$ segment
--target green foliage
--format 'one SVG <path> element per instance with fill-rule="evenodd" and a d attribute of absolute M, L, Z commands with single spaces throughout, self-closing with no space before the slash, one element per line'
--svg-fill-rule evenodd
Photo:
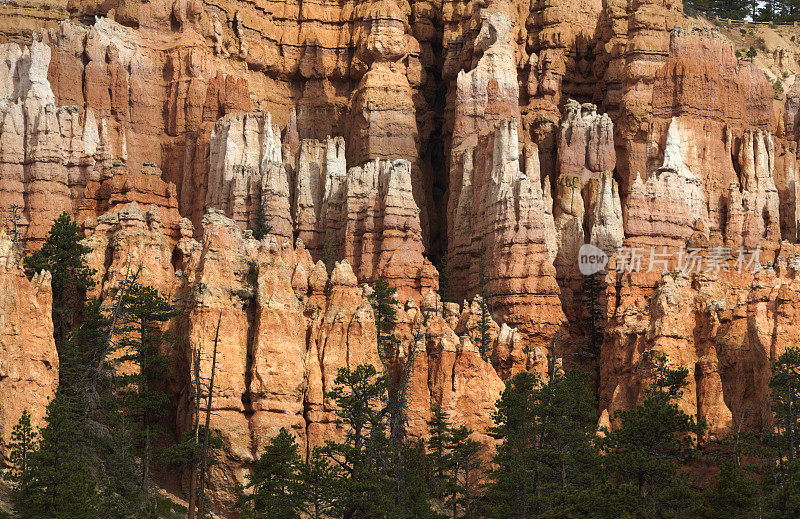
<path fill-rule="evenodd" d="M 395 474 L 402 486 L 401 499 L 398 505 L 401 517 L 420 519 L 436 519 L 444 517 L 432 509 L 431 502 L 433 495 L 433 490 L 430 483 L 434 460 L 427 454 L 424 441 L 420 440 L 412 443 L 405 443 L 401 446 L 402 452 L 401 458 L 403 462 L 400 467 L 400 474 Z"/>
<path fill-rule="evenodd" d="M 377 344 L 380 357 L 385 363 L 387 358 L 393 354 L 399 342 L 394 332 L 397 324 L 396 289 L 390 286 L 388 282 L 383 278 L 378 278 L 373 285 L 373 292 L 369 294 L 368 299 L 373 309 L 377 334 Z"/>
<path fill-rule="evenodd" d="M 166 323 L 178 314 L 177 310 L 153 288 L 132 282 L 127 291 L 119 328 L 120 339 L 115 347 L 119 353 L 114 360 L 116 372 L 112 379 L 115 389 L 114 397 L 117 410 L 113 427 L 118 434 L 131 435 L 134 452 L 141 456 L 141 490 L 147 495 L 150 476 L 150 464 L 153 454 L 152 444 L 161 431 L 157 421 L 164 413 L 169 403 L 169 397 L 163 386 L 168 377 L 169 358 L 163 353 L 172 344 L 176 343 L 176 337 L 162 330 Z"/>
<path fill-rule="evenodd" d="M 179 469 L 199 460 L 202 455 L 202 447 L 204 438 L 206 431 L 203 426 L 199 426 L 198 434 L 196 439 L 193 429 L 185 431 L 181 442 L 172 445 L 161 450 L 158 454 L 158 460 L 171 469 Z M 212 430 L 210 430 L 209 446 L 214 449 L 222 449 L 225 445 L 223 439 Z"/>
<path fill-rule="evenodd" d="M 583 294 L 585 314 L 584 321 L 586 326 L 589 349 L 589 353 L 598 357 L 602 345 L 604 332 L 603 321 L 603 310 L 601 304 L 601 299 L 603 283 L 598 274 L 583 277 Z"/>
<path fill-rule="evenodd" d="M 302 484 L 302 492 L 305 499 L 304 506 L 305 512 L 311 519 L 321 519 L 329 517 L 335 508 L 337 496 L 337 482 L 338 472 L 332 465 L 324 450 L 318 447 L 313 450 L 309 460 L 300 467 L 300 477 Z"/>
<path fill-rule="evenodd" d="M 439 274 L 439 286 L 438 293 L 443 303 L 449 301 L 450 296 L 451 284 L 452 284 L 450 275 L 451 275 L 450 269 L 448 263 L 448 258 L 446 253 L 443 253 L 437 262 L 436 267 Z"/>
<path fill-rule="evenodd" d="M 745 55 L 749 58 L 753 58 L 757 56 L 757 52 L 755 48 L 752 46 L 750 46 Z"/>
<path fill-rule="evenodd" d="M 320 450 L 337 470 L 335 490 L 336 494 L 333 509 L 336 515 L 348 517 L 383 517 L 396 515 L 397 510 L 391 475 L 391 450 L 386 432 L 387 426 L 386 420 L 387 380 L 385 376 L 379 376 L 373 365 L 358 365 L 355 369 L 341 368 L 338 372 L 333 389 L 326 394 L 337 403 L 337 415 L 345 433 L 344 442 L 329 442 Z"/>
<path fill-rule="evenodd" d="M 484 360 L 488 360 L 490 347 L 491 313 L 489 305 L 490 297 L 488 290 L 489 277 L 485 261 L 485 254 L 481 254 L 479 269 L 479 292 L 480 298 L 479 302 L 480 314 L 477 326 L 479 335 L 478 340 L 478 347 L 480 355 Z"/>
<path fill-rule="evenodd" d="M 14 496 L 16 513 L 22 519 L 40 519 L 45 517 L 56 519 L 91 519 L 100 517 L 99 505 L 101 501 L 98 492 L 96 474 L 89 468 L 93 466 L 87 441 L 88 435 L 85 397 L 72 391 L 59 389 L 52 401 L 48 404 L 46 418 L 47 426 L 40 431 L 41 437 L 38 449 L 31 455 L 27 469 L 22 475 L 19 486 Z"/>
<path fill-rule="evenodd" d="M 741 20 L 750 14 L 751 4 L 754 0 L 684 0 L 684 7 L 689 15 L 693 15 L 697 13 L 704 13 L 710 16 L 718 16 L 721 18 Z"/>
<path fill-rule="evenodd" d="M 30 413 L 26 410 L 24 410 L 17 424 L 13 427 L 10 438 L 9 447 L 10 451 L 9 460 L 10 467 L 3 477 L 12 482 L 20 482 L 28 467 L 30 458 L 36 449 L 37 444 L 38 432 L 32 427 Z"/>
<path fill-rule="evenodd" d="M 760 506 L 759 488 L 752 476 L 741 467 L 730 461 L 726 461 L 722 465 L 715 485 L 704 489 L 698 497 L 696 507 L 693 512 L 694 516 L 709 519 L 746 519 L 759 516 Z"/>
<path fill-rule="evenodd" d="M 330 297 L 332 288 L 330 277 L 334 268 L 335 264 L 339 257 L 339 245 L 333 232 L 328 232 L 323 243 L 321 254 L 321 258 L 324 264 L 329 277 L 329 279 L 325 289 L 325 295 Z"/>
<path fill-rule="evenodd" d="M 478 517 L 478 500 L 482 482 L 482 471 L 480 454 L 481 448 L 481 443 L 471 438 L 473 431 L 462 424 L 460 427 L 450 428 L 446 437 L 446 445 L 448 465 L 448 472 L 446 482 L 445 506 L 451 510 L 453 519 L 460 516 L 467 518 Z"/>
<path fill-rule="evenodd" d="M 321 254 L 321 258 L 329 275 L 330 275 L 333 270 L 335 263 L 338 259 L 338 251 L 339 247 L 333 232 L 328 232 L 324 240 Z"/>
<path fill-rule="evenodd" d="M 83 236 L 78 226 L 67 213 L 62 213 L 54 222 L 41 249 L 24 258 L 25 273 L 30 277 L 43 270 L 49 271 L 52 276 L 51 284 L 53 296 L 52 315 L 56 345 L 60 348 L 73 328 L 77 318 L 77 313 L 82 307 L 86 291 L 96 285 L 93 280 L 94 270 L 89 268 L 85 257 L 92 249 L 80 243 Z"/>
<path fill-rule="evenodd" d="M 587 374 L 574 370 L 557 376 L 549 384 L 543 384 L 533 373 L 520 373 L 510 380 L 500 398 L 494 418 L 496 425 L 491 432 L 503 439 L 494 460 L 496 467 L 492 472 L 486 500 L 488 511 L 493 518 L 520 518 L 551 514 L 570 504 L 574 495 L 591 493 L 601 478 L 599 471 L 599 456 L 593 446 L 596 417 L 596 405 Z"/>
<path fill-rule="evenodd" d="M 447 414 L 438 407 L 435 407 L 431 417 L 427 423 L 429 435 L 428 444 L 428 448 L 432 459 L 431 466 L 431 471 L 432 495 L 437 498 L 441 498 L 445 495 L 446 485 L 446 477 L 449 465 L 449 458 L 447 453 L 448 437 L 451 426 Z"/>
<path fill-rule="evenodd" d="M 111 323 L 109 319 L 102 313 L 100 300 L 90 300 L 84 307 L 82 314 L 82 322 L 69 336 L 59 351 L 59 382 L 61 387 L 67 387 L 79 391 L 92 393 L 95 398 L 97 385 L 103 382 L 108 375 L 107 369 L 104 363 L 110 347 L 108 335 Z"/>
<path fill-rule="evenodd" d="M 617 412 L 616 418 L 622 426 L 609 432 L 598 444 L 606 454 L 605 461 L 614 481 L 634 487 L 638 498 L 637 508 L 647 517 L 655 517 L 668 512 L 678 514 L 685 512 L 690 495 L 686 475 L 680 465 L 691 460 L 696 453 L 696 437 L 702 436 L 706 425 L 679 409 L 677 401 L 687 384 L 688 369 L 684 367 L 674 368 L 669 367 L 665 356 L 654 356 L 650 359 L 653 382 L 646 392 L 642 403 L 631 409 Z"/>
<path fill-rule="evenodd" d="M 253 237 L 258 240 L 261 240 L 273 231 L 273 228 L 269 220 L 266 215 L 265 205 L 262 203 L 259 207 L 253 229 Z"/>
<path fill-rule="evenodd" d="M 775 82 L 773 83 L 772 84 L 776 97 L 777 96 L 784 91 L 783 87 L 782 82 L 780 78 L 776 78 Z"/>
<path fill-rule="evenodd" d="M 9 212 L 5 219 L 11 240 L 16 245 L 21 245 L 22 235 L 20 228 L 20 225 L 22 217 L 23 209 L 20 205 L 12 204 L 9 208 Z"/>
<path fill-rule="evenodd" d="M 800 439 L 797 434 L 800 430 L 800 358 L 800 348 L 790 347 L 772 364 L 772 376 L 769 383 L 772 400 L 773 422 L 770 433 L 764 440 L 771 449 L 772 461 L 768 475 L 764 479 L 769 506 L 779 517 L 794 517 L 800 515 Z"/>
<path fill-rule="evenodd" d="M 288 519 L 299 518 L 305 502 L 301 476 L 302 462 L 294 436 L 288 433 L 285 428 L 281 428 L 279 434 L 273 437 L 255 464 L 247 486 L 253 491 L 239 499 L 237 506 L 243 509 L 243 516 L 256 519 Z"/>

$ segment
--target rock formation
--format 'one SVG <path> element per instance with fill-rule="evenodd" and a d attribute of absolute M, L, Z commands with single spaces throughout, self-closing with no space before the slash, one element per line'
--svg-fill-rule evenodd
<path fill-rule="evenodd" d="M 6 229 L 32 249 L 40 246 L 54 217 L 66 211 L 83 227 L 98 282 L 93 294 L 108 303 L 131 267 L 184 311 L 171 326 L 184 339 L 171 355 L 169 389 L 175 438 L 189 425 L 190 380 L 198 349 L 204 375 L 219 322 L 219 389 L 213 424 L 227 444 L 212 478 L 215 501 L 228 504 L 264 443 L 282 426 L 293 430 L 305 452 L 340 434 L 327 392 L 338 368 L 371 362 L 397 380 L 396 361 L 413 355 L 409 435 L 422 438 L 432 404 L 441 407 L 491 449 L 491 411 L 506 379 L 524 370 L 547 375 L 551 341 L 559 333 L 569 353 L 582 352 L 591 337 L 584 320 L 590 296 L 602 307 L 603 342 L 597 358 L 576 361 L 597 370 L 600 421 L 614 427 L 616 411 L 635 405 L 649 381 L 646 358 L 656 352 L 689 369 L 691 381 L 680 406 L 710 422 L 710 436 L 719 436 L 740 416 L 755 427 L 768 415 L 768 366 L 798 335 L 796 322 L 800 178 L 797 165 L 800 115 L 797 81 L 784 93 L 773 86 L 777 73 L 793 71 L 793 48 L 770 48 L 767 59 L 739 59 L 731 39 L 682 13 L 678 0 L 523 0 L 242 2 L 81 0 L 58 6 L 36 2 L 0 14 L 0 43 L 0 59 L 0 205 Z M 1 323 L 0 374 L 2 424 L 13 423 L 25 405 L 38 421 L 55 384 L 57 363 L 49 335 L 47 273 L 26 281 L 8 239 L 3 239 Z M 397 288 L 402 345 L 385 365 L 379 360 L 368 285 L 381 276 Z M 592 244 L 609 258 L 596 293 L 590 293 L 577 264 L 582 245 Z M 483 295 L 492 315 L 488 359 L 478 354 L 476 324 Z M 424 327 L 425 340 L 412 339 L 413 327 Z"/>
<path fill-rule="evenodd" d="M 0 459 L 7 460 L 11 433 L 23 411 L 27 410 L 31 415 L 31 422 L 35 428 L 42 425 L 48 400 L 54 396 L 58 383 L 58 358 L 53 337 L 53 327 L 51 315 L 52 295 L 50 287 L 50 274 L 46 271 L 37 273 L 29 280 L 23 271 L 21 263 L 20 244 L 8 237 L 4 232 L 0 232 L 0 314 L 3 318 L 0 322 L 0 388 L 5 396 L 0 401 Z"/>

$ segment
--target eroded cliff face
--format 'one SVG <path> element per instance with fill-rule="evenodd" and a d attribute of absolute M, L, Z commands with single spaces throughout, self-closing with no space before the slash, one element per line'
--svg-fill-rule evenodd
<path fill-rule="evenodd" d="M 719 436 L 738 420 L 758 425 L 769 416 L 767 383 L 770 364 L 796 336 L 798 225 L 798 119 L 797 54 L 787 32 L 767 37 L 770 54 L 750 61 L 735 56 L 736 34 L 684 16 L 679 1 L 519 0 L 395 0 L 245 3 L 238 0 L 81 1 L 0 12 L 0 121 L 0 206 L 29 247 L 39 247 L 54 217 L 66 210 L 83 226 L 98 279 L 95 295 L 108 300 L 131 267 L 184 311 L 172 326 L 185 340 L 171 354 L 171 419 L 176 437 L 190 424 L 191 375 L 200 350 L 200 371 L 207 375 L 216 327 L 221 324 L 213 424 L 227 445 L 213 477 L 216 500 L 227 504 L 265 442 L 283 426 L 293 431 L 306 451 L 340 435 L 328 397 L 338 368 L 371 362 L 397 380 L 396 361 L 414 355 L 409 391 L 408 434 L 423 437 L 431 406 L 440 406 L 490 448 L 491 411 L 506 379 L 523 370 L 546 375 L 553 338 L 565 354 L 588 349 L 586 305 L 596 296 L 603 310 L 604 341 L 587 365 L 597 369 L 600 424 L 615 425 L 614 412 L 636 404 L 649 380 L 646 358 L 658 351 L 689 370 L 691 383 L 680 405 L 710 422 L 710 436 Z M 56 380 L 43 273 L 28 283 L 14 260 L 3 278 L 36 307 L 8 304 L 2 312 L 9 342 L 2 345 L 13 394 L 26 390 L 31 369 L 47 369 L 27 401 L 0 398 L 0 409 L 13 423 L 24 405 L 41 411 Z M 379 359 L 368 285 L 381 276 L 398 289 L 401 346 L 385 364 Z M 586 243 L 611 257 L 598 295 L 588 291 L 578 261 Z M 476 348 L 480 291 L 487 296 L 493 319 L 488 360 Z M 35 334 L 37 348 L 21 350 L 15 330 Z M 785 95 L 770 85 L 778 76 L 787 80 Z M 31 314 L 41 326 L 18 328 Z M 432 267 L 446 254 L 447 271 Z M 447 302 L 435 292 L 446 286 Z"/>
<path fill-rule="evenodd" d="M 5 396 L 0 403 L 0 459 L 7 461 L 12 429 L 25 409 L 31 414 L 31 423 L 36 427 L 42 425 L 48 400 L 52 398 L 58 385 L 58 357 L 53 339 L 52 308 L 52 295 L 50 285 L 50 274 L 46 272 L 37 273 L 29 281 L 22 268 L 22 258 L 20 244 L 14 242 L 3 230 L 0 234 L 0 333 L 0 388 Z"/>

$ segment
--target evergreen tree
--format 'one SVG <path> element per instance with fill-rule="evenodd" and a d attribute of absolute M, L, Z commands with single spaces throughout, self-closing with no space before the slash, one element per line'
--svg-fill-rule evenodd
<path fill-rule="evenodd" d="M 589 349 L 588 353 L 595 356 L 599 355 L 603 340 L 603 313 L 600 299 L 602 290 L 602 281 L 597 273 L 583 277 L 583 288 L 585 315 L 584 320 L 588 334 Z"/>
<path fill-rule="evenodd" d="M 93 280 L 94 270 L 89 268 L 85 257 L 92 249 L 80 243 L 83 237 L 78 226 L 67 213 L 62 213 L 54 222 L 41 249 L 24 258 L 25 273 L 30 277 L 43 270 L 49 271 L 52 276 L 51 284 L 53 297 L 52 316 L 56 346 L 60 349 L 75 324 L 87 290 L 91 289 L 96 284 Z"/>
<path fill-rule="evenodd" d="M 433 460 L 427 455 L 423 440 L 402 444 L 404 462 L 401 467 L 402 472 L 401 476 L 405 488 L 402 494 L 404 502 L 400 503 L 401 510 L 405 512 L 405 517 L 417 519 L 439 519 L 444 517 L 431 509 L 431 500 L 434 496 L 430 485 Z"/>
<path fill-rule="evenodd" d="M 760 0 L 746 0 L 745 4 L 746 12 L 746 18 L 752 21 L 756 21 L 758 17 L 758 12 L 760 4 Z"/>
<path fill-rule="evenodd" d="M 761 7 L 758 11 L 757 21 L 769 22 L 774 21 L 778 18 L 780 11 L 780 6 L 781 0 L 766 0 L 761 3 Z"/>
<path fill-rule="evenodd" d="M 778 437 L 781 455 L 791 462 L 800 456 L 800 349 L 793 347 L 787 349 L 777 360 L 773 365 L 770 386 L 772 397 L 775 429 Z"/>
<path fill-rule="evenodd" d="M 15 246 L 21 246 L 22 234 L 20 229 L 20 225 L 22 217 L 23 208 L 16 204 L 12 204 L 9 208 L 9 213 L 6 218 L 10 238 Z"/>
<path fill-rule="evenodd" d="M 449 471 L 446 488 L 445 504 L 452 514 L 452 519 L 462 517 L 469 519 L 477 517 L 478 511 L 478 502 L 482 473 L 480 453 L 481 443 L 471 438 L 473 431 L 462 424 L 461 426 L 448 430 L 446 448 L 449 454 Z"/>
<path fill-rule="evenodd" d="M 301 478 L 301 468 L 302 462 L 294 436 L 288 433 L 285 428 L 281 428 L 279 434 L 273 437 L 255 464 L 247 487 L 252 489 L 252 493 L 242 496 L 237 505 L 244 510 L 246 517 L 261 519 L 290 519 L 299 518 L 305 504 L 305 496 L 302 491 Z"/>
<path fill-rule="evenodd" d="M 168 374 L 169 359 L 162 351 L 166 345 L 176 342 L 174 336 L 162 330 L 165 324 L 178 314 L 174 306 L 160 296 L 154 288 L 134 283 L 128 289 L 119 333 L 121 338 L 116 346 L 120 354 L 115 360 L 117 372 L 114 378 L 118 403 L 117 421 L 114 425 L 119 434 L 132 434 L 135 453 L 141 456 L 141 489 L 145 496 L 149 493 L 150 467 L 153 456 L 153 440 L 162 432 L 157 419 L 163 415 L 169 402 L 168 394 L 162 389 Z"/>
<path fill-rule="evenodd" d="M 573 494 L 590 492 L 600 478 L 598 456 L 593 446 L 596 417 L 596 406 L 587 375 L 574 369 L 564 374 L 558 374 L 548 383 L 543 385 L 536 375 L 529 373 L 520 373 L 509 381 L 497 405 L 492 432 L 503 439 L 495 458 L 496 468 L 493 472 L 487 495 L 488 510 L 494 518 L 522 518 L 554 513 L 569 503 Z"/>
<path fill-rule="evenodd" d="M 253 237 L 258 240 L 262 240 L 266 236 L 272 232 L 272 226 L 266 215 L 265 205 L 262 203 L 259 207 L 253 229 Z"/>
<path fill-rule="evenodd" d="M 93 462 L 87 442 L 88 437 L 85 395 L 77 394 L 73 390 L 59 388 L 53 400 L 48 404 L 46 417 L 47 425 L 40 433 L 39 449 L 32 453 L 27 469 L 22 475 L 19 486 L 14 496 L 16 513 L 22 519 L 91 519 L 100 517 L 99 510 L 100 497 L 97 491 L 96 473 L 91 469 Z"/>
<path fill-rule="evenodd" d="M 340 368 L 334 382 L 335 386 L 326 395 L 337 403 L 337 415 L 346 435 L 343 442 L 327 442 L 322 451 L 337 469 L 335 512 L 342 517 L 391 517 L 398 514 L 391 475 L 391 449 L 386 432 L 387 426 L 386 421 L 387 381 L 384 375 L 379 376 L 374 366 L 363 363 L 354 369 Z"/>
<path fill-rule="evenodd" d="M 439 286 L 438 293 L 443 303 L 449 301 L 451 285 L 450 270 L 448 263 L 448 258 L 446 253 L 443 253 L 436 265 L 437 270 L 439 274 Z"/>
<path fill-rule="evenodd" d="M 331 274 L 338 258 L 338 244 L 334 233 L 328 232 L 326 235 L 324 240 L 321 254 L 321 258 L 329 275 Z"/>
<path fill-rule="evenodd" d="M 313 451 L 308 461 L 301 465 L 300 471 L 301 491 L 305 498 L 305 513 L 312 519 L 323 519 L 329 517 L 336 506 L 336 494 L 335 485 L 338 474 L 331 464 L 323 449 L 317 447 Z"/>
<path fill-rule="evenodd" d="M 330 298 L 332 291 L 332 285 L 330 277 L 335 266 L 335 264 L 339 256 L 339 245 L 333 232 L 327 232 L 324 240 L 321 253 L 321 258 L 325 266 L 328 276 L 328 280 L 325 289 L 325 295 Z"/>
<path fill-rule="evenodd" d="M 684 9 L 688 14 L 692 15 L 696 13 L 709 13 L 714 0 L 684 0 L 683 5 L 684 5 Z"/>
<path fill-rule="evenodd" d="M 712 13 L 722 18 L 741 20 L 745 18 L 748 14 L 747 0 L 713 0 L 710 2 Z"/>
<path fill-rule="evenodd" d="M 479 272 L 479 293 L 480 297 L 479 302 L 480 314 L 477 326 L 479 335 L 478 340 L 478 348 L 481 356 L 485 361 L 489 357 L 491 321 L 491 313 L 489 305 L 489 295 L 488 288 L 489 278 L 485 261 L 484 254 L 482 254 L 480 259 Z"/>
<path fill-rule="evenodd" d="M 771 462 L 767 464 L 769 470 L 764 476 L 765 489 L 769 507 L 774 517 L 797 517 L 800 513 L 800 440 L 798 436 L 800 429 L 800 356 L 800 349 L 790 346 L 773 364 L 770 382 L 773 416 L 773 423 L 764 439 L 765 443 L 772 453 Z"/>
<path fill-rule="evenodd" d="M 730 461 L 726 461 L 722 465 L 715 485 L 707 488 L 699 493 L 693 516 L 706 519 L 747 519 L 759 516 L 760 497 L 757 483 L 743 468 Z"/>
<path fill-rule="evenodd" d="M 666 515 L 684 513 L 690 502 L 690 493 L 686 483 L 687 478 L 680 464 L 688 462 L 696 453 L 695 438 L 703 434 L 706 425 L 678 409 L 677 401 L 687 384 L 688 369 L 684 367 L 674 368 L 669 367 L 665 356 L 652 356 L 650 360 L 655 382 L 646 390 L 644 401 L 632 409 L 617 412 L 616 417 L 622 426 L 609 432 L 598 444 L 606 454 L 605 461 L 615 481 L 619 484 L 627 484 L 634 490 L 638 503 L 639 513 L 644 517 L 662 517 Z"/>
<path fill-rule="evenodd" d="M 100 459 L 99 467 L 102 471 L 98 478 L 98 485 L 103 513 L 107 518 L 122 519 L 136 519 L 147 516 L 154 510 L 141 489 L 139 468 L 134 455 L 134 439 L 127 424 L 110 422 L 107 418 L 103 427 L 112 427 L 103 431 L 93 444 Z M 113 420 L 122 421 L 129 419 L 122 413 L 112 415 Z"/>
<path fill-rule="evenodd" d="M 368 297 L 374 312 L 377 335 L 377 341 L 380 358 L 385 362 L 389 355 L 393 354 L 399 342 L 399 340 L 394 333 L 397 322 L 396 295 L 396 289 L 390 286 L 388 282 L 383 278 L 378 278 L 373 285 L 373 291 Z"/>
<path fill-rule="evenodd" d="M 82 312 L 83 317 L 82 322 L 69 336 L 59 350 L 59 387 L 68 387 L 80 392 L 84 392 L 90 396 L 91 406 L 98 407 L 100 398 L 99 391 L 107 384 L 109 372 L 105 361 L 110 349 L 109 336 L 111 324 L 109 319 L 103 314 L 100 301 L 95 299 L 86 303 Z"/>
<path fill-rule="evenodd" d="M 13 427 L 8 446 L 10 450 L 9 458 L 10 468 L 4 475 L 5 479 L 14 482 L 20 482 L 23 475 L 27 471 L 30 458 L 33 453 L 36 449 L 38 432 L 32 426 L 29 412 L 24 410 L 17 424 Z"/>
<path fill-rule="evenodd" d="M 451 427 L 446 413 L 438 406 L 433 409 L 432 417 L 427 423 L 429 432 L 428 447 L 431 458 L 431 469 L 432 493 L 434 497 L 441 498 L 445 492 L 446 479 L 449 468 L 450 459 L 447 450 L 447 443 L 448 433 Z"/>

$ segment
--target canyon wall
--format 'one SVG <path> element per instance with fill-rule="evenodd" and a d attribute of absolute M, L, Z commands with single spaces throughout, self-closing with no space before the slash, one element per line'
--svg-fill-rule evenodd
<path fill-rule="evenodd" d="M 108 302 L 131 267 L 183 311 L 172 325 L 182 341 L 171 353 L 169 431 L 176 439 L 189 424 L 192 395 L 189 379 L 200 354 L 200 373 L 209 373 L 209 351 L 219 322 L 218 385 L 212 425 L 226 442 L 212 480 L 216 503 L 228 504 L 265 442 L 283 426 L 293 431 L 305 452 L 341 434 L 328 392 L 338 369 L 366 362 L 386 371 L 413 354 L 407 426 L 410 437 L 425 437 L 425 422 L 436 405 L 470 427 L 491 453 L 491 413 L 506 379 L 522 371 L 547 374 L 553 344 L 576 363 L 597 371 L 599 425 L 615 426 L 615 412 L 636 405 L 650 379 L 647 358 L 657 352 L 689 370 L 690 384 L 680 405 L 710 422 L 709 439 L 744 421 L 756 427 L 769 418 L 769 364 L 795 340 L 797 304 L 799 83 L 793 80 L 798 52 L 776 49 L 771 60 L 740 58 L 731 34 L 685 16 L 676 0 L 454 0 L 392 0 L 295 2 L 82 0 L 24 8 L 0 6 L 0 206 L 7 227 L 32 250 L 40 246 L 54 217 L 67 211 L 83 228 L 98 283 L 93 294 Z M 26 280 L 11 240 L 4 238 L 2 329 L 0 415 L 11 424 L 26 406 L 38 422 L 57 381 L 46 272 Z M 400 345 L 384 365 L 378 355 L 369 284 L 382 277 L 397 289 Z M 587 244 L 609 262 L 595 277 L 600 290 L 590 288 L 580 263 Z M 476 346 L 482 296 L 493 318 L 486 360 Z M 595 344 L 586 309 L 594 303 L 602 308 L 602 344 Z M 785 93 L 774 85 L 778 76 L 786 81 Z"/>
<path fill-rule="evenodd" d="M 45 271 L 36 274 L 29 280 L 22 268 L 22 257 L 20 244 L 2 230 L 0 234 L 0 319 L 0 389 L 4 396 L 0 402 L 0 459 L 6 460 L 12 431 L 25 409 L 30 413 L 32 426 L 37 427 L 42 425 L 48 400 L 52 398 L 58 385 L 58 356 L 53 338 L 52 309 L 52 295 L 50 285 L 50 274 Z"/>

